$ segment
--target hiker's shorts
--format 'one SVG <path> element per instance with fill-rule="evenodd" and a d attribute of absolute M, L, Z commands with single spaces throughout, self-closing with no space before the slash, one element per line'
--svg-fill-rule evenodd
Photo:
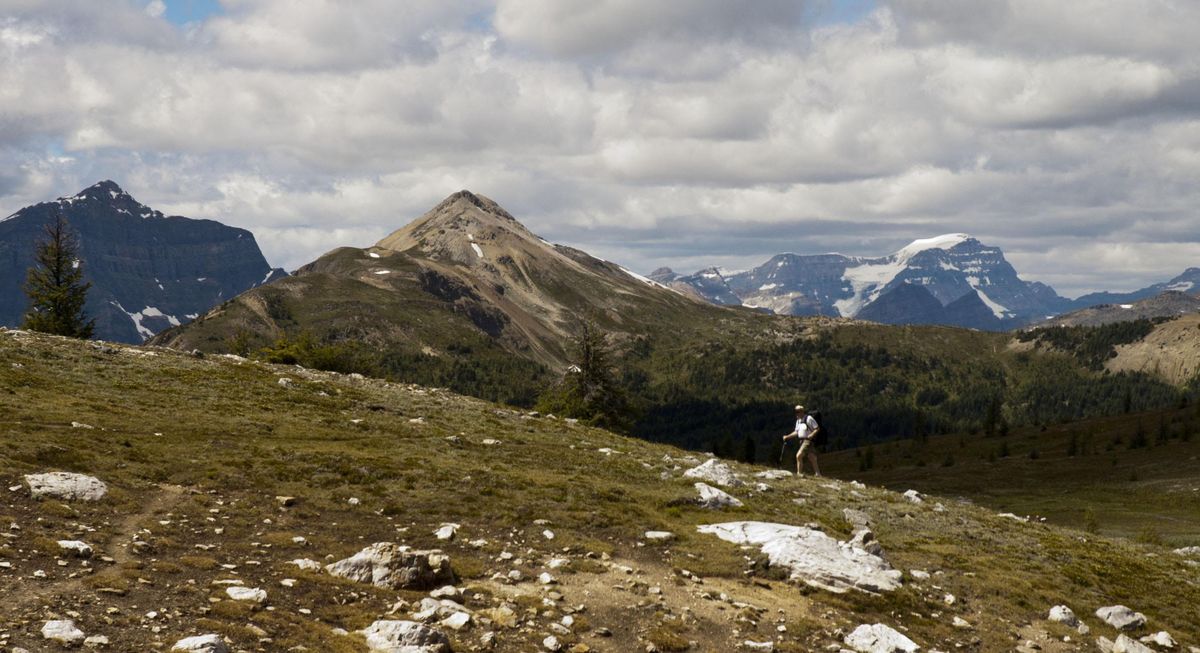
<path fill-rule="evenodd" d="M 808 438 L 803 440 L 798 451 L 796 455 L 798 459 L 802 457 L 809 452 L 812 445 L 812 438 Z"/>

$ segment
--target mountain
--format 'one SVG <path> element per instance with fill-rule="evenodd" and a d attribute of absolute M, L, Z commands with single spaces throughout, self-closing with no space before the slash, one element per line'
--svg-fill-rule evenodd
<path fill-rule="evenodd" d="M 874 258 L 850 257 L 837 254 L 809 255 L 779 254 L 757 268 L 724 277 L 723 281 L 743 305 L 791 315 L 826 315 L 869 319 L 872 314 L 895 317 L 900 306 L 885 307 L 862 314 L 865 309 L 904 285 L 923 286 L 942 307 L 968 296 L 968 302 L 982 301 L 992 318 L 981 318 L 974 310 L 949 322 L 926 311 L 913 314 L 918 323 L 951 323 L 982 328 L 1002 328 L 1060 312 L 1069 303 L 1044 284 L 1021 280 L 999 248 L 987 246 L 966 234 L 951 234 L 915 241 L 891 255 Z M 704 287 L 695 284 L 696 292 L 714 302 L 714 295 Z M 678 277 L 675 283 L 684 282 L 689 277 Z M 720 303 L 733 304 L 727 298 Z"/>
<path fill-rule="evenodd" d="M 649 275 L 650 279 L 679 292 L 697 297 L 718 305 L 728 305 L 737 306 L 742 304 L 741 300 L 731 289 L 719 269 L 714 267 L 702 270 L 690 275 L 680 275 L 674 272 L 669 268 L 659 268 Z"/>
<path fill-rule="evenodd" d="M 1168 292 L 1193 293 L 1200 289 L 1200 268 L 1193 267 L 1186 270 L 1181 274 L 1167 282 L 1155 284 L 1139 290 L 1126 293 L 1102 292 L 1093 293 L 1079 297 L 1071 303 L 1071 308 L 1080 309 L 1102 304 L 1130 304 Z"/>
<path fill-rule="evenodd" d="M 112 181 L 102 181 L 70 197 L 29 206 L 0 221 L 0 325 L 19 326 L 28 303 L 23 288 L 27 270 L 33 265 L 35 243 L 43 239 L 43 226 L 59 214 L 65 217 L 78 237 L 85 278 L 92 283 L 85 312 L 96 320 L 95 338 L 136 344 L 169 327 L 191 320 L 216 304 L 248 289 L 287 275 L 282 270 L 270 268 L 250 232 L 212 221 L 165 215 L 138 202 Z"/>
<path fill-rule="evenodd" d="M 1128 303 L 1108 304 L 1100 304 L 1062 314 L 1038 323 L 1034 326 L 1098 326 L 1112 323 L 1144 319 L 1169 318 L 1200 312 L 1200 297 L 1189 293 L 1176 290 L 1169 290 L 1145 298 L 1132 300 Z M 1172 284 L 1156 284 L 1160 287 L 1170 287 Z M 1133 296 L 1139 293 L 1129 293 L 1124 296 Z M 1174 284 L 1178 287 L 1184 287 L 1184 284 Z"/>
<path fill-rule="evenodd" d="M 242 295 L 210 311 L 189 326 L 164 333 L 154 342 L 175 347 L 221 350 L 232 334 L 245 333 L 253 347 L 267 346 L 283 334 L 307 332 L 322 341 L 359 349 L 379 367 L 378 374 L 407 374 L 410 379 L 486 393 L 492 398 L 529 403 L 548 371 L 566 368 L 570 343 L 583 320 L 592 321 L 627 345 L 637 336 L 671 333 L 681 335 L 712 327 L 714 319 L 746 320 L 752 312 L 719 308 L 573 248 L 551 244 L 532 233 L 493 200 L 464 190 L 448 197 L 424 215 L 367 248 L 340 247 L 297 269 L 293 276 Z"/>

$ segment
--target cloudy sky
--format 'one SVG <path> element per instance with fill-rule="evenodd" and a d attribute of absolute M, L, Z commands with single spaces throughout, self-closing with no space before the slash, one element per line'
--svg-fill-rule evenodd
<path fill-rule="evenodd" d="M 962 230 L 1003 248 L 1024 278 L 1047 282 L 1069 297 L 1095 289 L 1127 290 L 1168 279 L 1200 259 L 1200 2 L 1175 0 L 353 0 L 0 0 L 0 215 L 112 178 L 143 202 L 166 212 L 214 219 L 253 230 L 271 263 L 293 268 L 340 244 L 367 246 L 462 187 L 493 197 L 544 238 L 577 246 L 642 272 L 665 264 L 683 272 L 713 264 L 745 268 L 781 251 L 875 255 L 892 251 L 916 238 Z"/>

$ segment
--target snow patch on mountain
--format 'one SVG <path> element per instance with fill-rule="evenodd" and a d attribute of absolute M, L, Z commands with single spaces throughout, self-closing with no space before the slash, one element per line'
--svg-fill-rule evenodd
<path fill-rule="evenodd" d="M 949 249 L 969 239 L 969 234 L 956 233 L 915 240 L 895 253 L 883 259 L 868 260 L 859 265 L 846 268 L 843 278 L 849 285 L 853 294 L 849 297 L 834 302 L 834 306 L 842 317 L 851 317 L 857 314 L 863 307 L 877 299 L 886 286 L 907 268 L 909 261 L 915 256 L 930 249 Z"/>

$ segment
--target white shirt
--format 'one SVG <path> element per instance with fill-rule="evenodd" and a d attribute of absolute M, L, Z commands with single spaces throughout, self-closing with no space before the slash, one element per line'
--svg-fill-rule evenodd
<path fill-rule="evenodd" d="M 810 432 L 815 431 L 819 428 L 814 418 L 810 415 L 806 415 L 803 419 L 797 419 L 796 424 L 795 432 L 800 440 L 804 440 L 808 438 Z"/>

